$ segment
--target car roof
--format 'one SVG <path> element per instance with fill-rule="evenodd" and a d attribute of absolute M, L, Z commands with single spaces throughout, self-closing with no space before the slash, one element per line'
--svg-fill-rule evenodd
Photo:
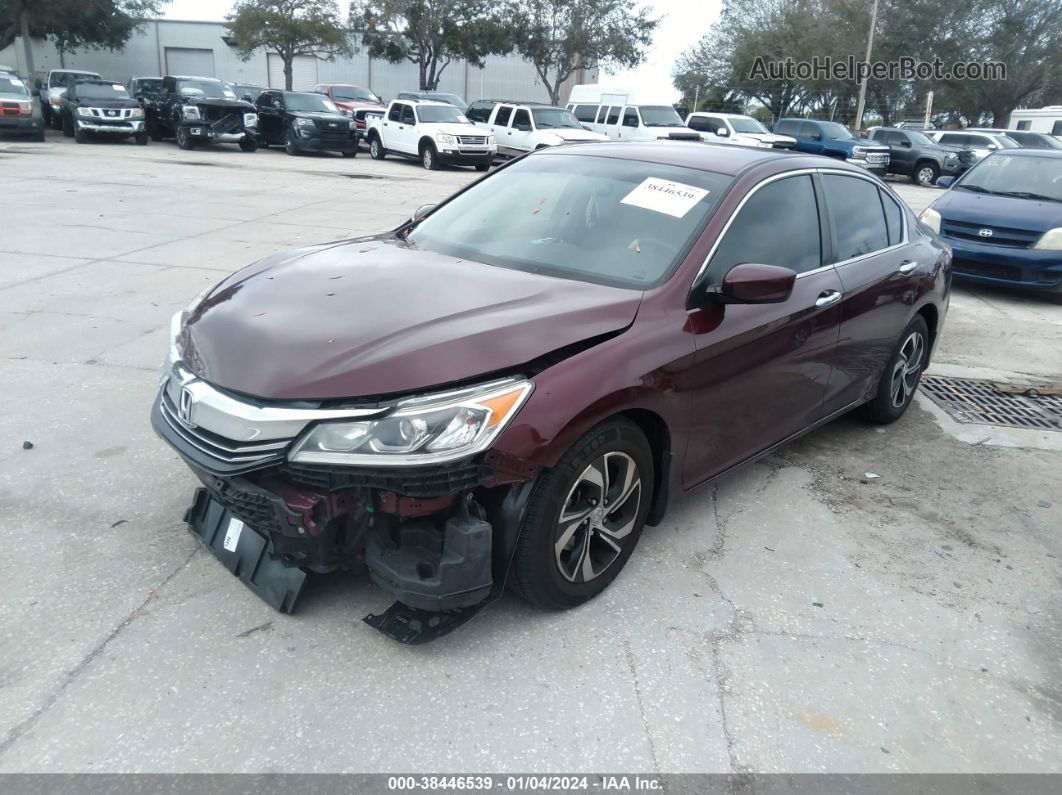
<path fill-rule="evenodd" d="M 54 69 L 49 72 L 52 73 L 80 74 L 94 75 L 98 76 L 99 73 L 85 70 L 61 69 Z"/>
<path fill-rule="evenodd" d="M 690 115 L 709 115 L 721 117 L 732 117 L 753 118 L 746 114 L 741 114 L 717 111 L 701 110 L 691 112 Z"/>
<path fill-rule="evenodd" d="M 602 142 L 587 146 L 545 148 L 535 155 L 599 156 L 676 166 L 707 171 L 734 176 L 752 167 L 773 161 L 788 162 L 795 168 L 840 168 L 864 175 L 865 170 L 836 160 L 824 161 L 822 157 L 798 152 L 737 146 L 719 146 L 690 141 L 655 141 L 651 142 Z"/>
<path fill-rule="evenodd" d="M 219 78 L 202 76 L 186 75 L 168 75 L 166 76 L 176 80 L 196 80 L 201 81 L 228 82 Z"/>

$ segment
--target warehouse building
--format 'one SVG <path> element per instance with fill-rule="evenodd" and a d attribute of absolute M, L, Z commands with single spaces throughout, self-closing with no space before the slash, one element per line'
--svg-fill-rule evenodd
<path fill-rule="evenodd" d="M 33 65 L 37 73 L 58 68 L 86 69 L 122 83 L 132 76 L 157 76 L 175 74 L 219 77 L 225 81 L 284 88 L 283 63 L 277 54 L 257 50 L 249 61 L 242 61 L 224 23 L 192 21 L 148 20 L 134 33 L 122 51 L 94 50 L 61 53 L 49 42 L 33 40 Z M 299 56 L 293 65 L 294 90 L 311 90 L 318 83 L 350 83 L 368 87 L 388 101 L 400 91 L 418 89 L 417 65 L 406 62 L 395 64 L 368 57 L 363 48 L 352 57 L 329 61 L 310 56 Z M 455 93 L 470 101 L 481 98 L 507 98 L 531 101 L 548 101 L 548 94 L 532 64 L 515 55 L 487 57 L 483 70 L 456 59 L 445 70 L 437 90 Z M 0 63 L 12 65 L 28 77 L 28 71 L 21 39 L 0 52 Z M 566 98 L 571 85 L 597 81 L 597 70 L 577 71 L 562 89 L 561 96 Z"/>

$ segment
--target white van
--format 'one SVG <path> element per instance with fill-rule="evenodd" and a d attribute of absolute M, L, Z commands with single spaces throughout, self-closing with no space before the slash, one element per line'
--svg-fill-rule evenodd
<path fill-rule="evenodd" d="M 585 128 L 606 135 L 610 140 L 633 141 L 649 141 L 662 139 L 702 141 L 702 136 L 684 125 L 681 118 L 672 105 L 602 104 L 598 105 L 569 103 L 568 107 Z"/>
<path fill-rule="evenodd" d="M 1062 106 L 1049 106 L 1039 109 L 1019 109 L 1012 111 L 1008 127 L 1013 130 L 1036 132 L 1062 137 Z"/>
<path fill-rule="evenodd" d="M 561 144 L 599 142 L 609 140 L 604 134 L 589 131 L 582 126 L 568 109 L 537 103 L 523 103 L 498 100 L 477 100 L 466 109 L 466 116 L 473 124 L 490 130 L 496 137 L 499 155 L 516 156 L 542 148 Z"/>
<path fill-rule="evenodd" d="M 699 111 L 687 115 L 685 125 L 705 135 L 705 140 L 716 142 L 713 138 L 729 139 L 730 142 L 760 148 L 793 149 L 796 144 L 796 139 L 789 136 L 773 134 L 757 120 L 747 115 Z"/>

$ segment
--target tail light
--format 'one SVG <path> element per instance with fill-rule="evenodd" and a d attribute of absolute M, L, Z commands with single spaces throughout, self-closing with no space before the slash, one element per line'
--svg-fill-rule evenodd
<path fill-rule="evenodd" d="M 32 101 L 16 101 L 14 102 L 6 102 L 0 103 L 0 115 L 7 116 L 32 115 Z"/>

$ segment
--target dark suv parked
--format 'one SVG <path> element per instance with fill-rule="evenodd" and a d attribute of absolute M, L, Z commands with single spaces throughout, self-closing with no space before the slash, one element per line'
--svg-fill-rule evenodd
<path fill-rule="evenodd" d="M 873 131 L 870 140 L 888 146 L 890 150 L 889 173 L 909 176 L 913 182 L 926 187 L 933 186 L 939 176 L 956 176 L 970 168 L 977 160 L 976 152 L 957 146 L 939 144 L 917 130 L 879 127 Z"/>
<path fill-rule="evenodd" d="M 850 410 L 876 423 L 893 422 L 907 410 L 946 315 L 950 252 L 882 182 L 858 168 L 813 157 L 753 148 L 605 142 L 593 146 L 551 147 L 515 160 L 388 233 L 280 253 L 234 273 L 173 318 L 168 363 L 152 414 L 153 426 L 203 482 L 185 518 L 225 565 L 277 609 L 291 610 L 308 571 L 365 570 L 398 602 L 368 622 L 404 642 L 422 642 L 460 625 L 507 585 L 545 609 L 571 608 L 599 595 L 625 566 L 645 525 L 659 524 L 670 500 Z"/>
<path fill-rule="evenodd" d="M 306 152 L 338 151 L 345 157 L 355 157 L 358 149 L 358 137 L 353 119 L 339 110 L 330 99 L 319 93 L 291 92 L 271 89 L 262 91 L 255 102 L 259 117 L 259 137 L 262 144 L 283 145 L 290 156 Z"/>
<path fill-rule="evenodd" d="M 63 133 L 66 137 L 74 137 L 78 143 L 84 143 L 92 136 L 121 138 L 133 136 L 138 145 L 146 145 L 148 138 L 145 125 L 145 111 L 123 85 L 101 80 L 75 80 L 70 82 L 66 91 L 60 99 L 58 113 Z"/>
<path fill-rule="evenodd" d="M 162 94 L 155 108 L 149 108 L 148 129 L 154 141 L 173 136 L 182 149 L 192 149 L 199 143 L 238 143 L 243 151 L 254 152 L 258 145 L 257 130 L 258 118 L 255 105 L 239 99 L 229 84 L 214 78 L 182 76 L 164 76 L 162 86 Z"/>

